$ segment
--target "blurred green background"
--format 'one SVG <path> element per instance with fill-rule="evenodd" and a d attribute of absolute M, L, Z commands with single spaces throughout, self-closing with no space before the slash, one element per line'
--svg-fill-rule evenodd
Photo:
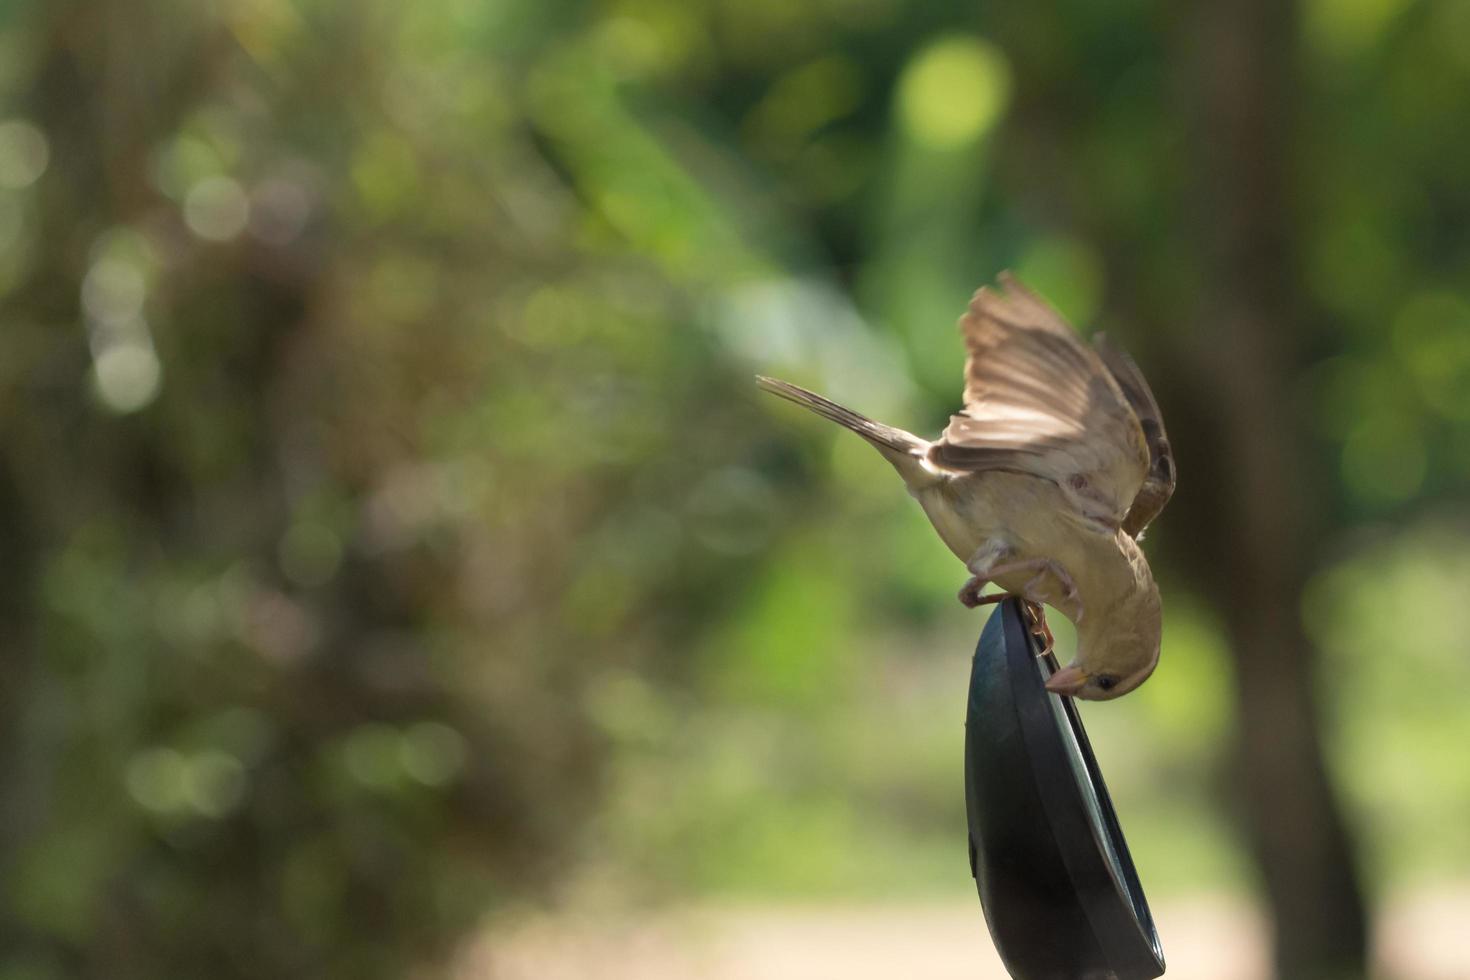
<path fill-rule="evenodd" d="M 972 289 L 1009 266 L 1084 328 L 1105 327 L 1137 354 L 1161 399 L 1183 470 L 1178 497 L 1148 538 L 1167 606 L 1163 665 L 1136 695 L 1085 712 L 1150 896 L 1237 895 L 1276 917 L 1281 976 L 1360 976 L 1368 916 L 1394 893 L 1470 879 L 1470 716 L 1463 707 L 1470 586 L 1470 44 L 1470 5 L 1460 0 L 973 4 L 871 0 L 447 0 L 415 4 L 318 0 L 0 2 L 0 977 L 434 977 L 483 924 L 532 903 L 648 908 L 683 899 L 806 902 L 974 897 L 964 858 L 961 729 L 967 662 L 982 618 L 953 599 L 964 575 L 882 461 L 858 440 L 755 393 L 756 370 L 808 384 L 883 420 L 932 434 L 958 402 L 962 349 L 953 325 Z"/>

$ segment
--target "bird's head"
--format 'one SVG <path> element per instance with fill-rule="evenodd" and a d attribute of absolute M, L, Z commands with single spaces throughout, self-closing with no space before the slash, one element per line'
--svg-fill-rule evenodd
<path fill-rule="evenodd" d="M 1090 669 L 1082 667 L 1076 662 L 1059 670 L 1047 680 L 1045 685 L 1048 691 L 1080 699 L 1100 701 L 1113 699 L 1128 693 L 1143 683 L 1153 671 L 1157 659 L 1156 655 L 1141 667 L 1124 674 L 1123 669 L 1095 666 Z"/>
<path fill-rule="evenodd" d="M 1072 663 L 1054 673 L 1044 685 L 1050 692 L 1086 700 L 1111 700 L 1133 691 L 1150 676 L 1158 662 L 1161 642 L 1161 616 L 1156 592 L 1141 602 L 1124 604 L 1113 614 L 1079 626 L 1077 653 Z"/>

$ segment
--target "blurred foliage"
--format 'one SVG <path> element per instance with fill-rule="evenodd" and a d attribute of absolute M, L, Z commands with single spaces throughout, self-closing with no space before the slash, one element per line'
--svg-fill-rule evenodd
<path fill-rule="evenodd" d="M 873 453 L 813 421 L 755 401 L 751 369 L 786 374 L 915 430 L 937 427 L 957 397 L 960 346 L 951 325 L 970 289 L 1010 265 L 1079 321 L 1111 327 L 1142 355 L 1192 329 L 1186 127 L 1170 79 L 1183 47 L 1164 5 L 1055 2 L 975 8 L 888 0 L 337 3 L 328 0 L 124 1 L 0 4 L 0 652 L 6 677 L 0 697 L 0 977 L 393 976 L 432 968 L 487 911 L 570 881 L 594 894 L 805 894 L 967 890 L 958 770 L 963 676 L 977 621 L 952 602 L 960 571 Z M 1470 187 L 1464 178 L 1468 8 L 1457 0 L 1321 1 L 1306 7 L 1299 213 L 1315 359 L 1294 392 L 1337 479 L 1321 515 L 1342 533 L 1310 595 L 1308 618 L 1328 654 L 1334 757 L 1382 882 L 1470 868 L 1462 711 L 1454 701 L 1466 531 L 1459 510 L 1470 471 Z M 1170 604 L 1164 669 L 1130 701 L 1087 713 L 1146 879 L 1160 888 L 1248 886 L 1217 775 L 1230 718 L 1228 663 L 1207 606 L 1172 578 L 1168 520 L 1152 541 Z M 1455 512 L 1418 525 L 1425 499 Z"/>

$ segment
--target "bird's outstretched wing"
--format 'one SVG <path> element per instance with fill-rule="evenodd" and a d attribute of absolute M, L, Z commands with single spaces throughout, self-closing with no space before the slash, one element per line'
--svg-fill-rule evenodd
<path fill-rule="evenodd" d="M 1144 507 L 1133 521 L 1136 501 L 1149 484 L 1152 463 L 1150 444 L 1139 411 L 1158 420 L 1157 406 L 1132 361 L 1118 361 L 1126 377 L 1119 379 L 1107 359 L 1115 359 L 1111 347 L 1104 354 L 1084 344 L 1061 316 L 1011 276 L 1002 273 L 999 290 L 985 287 L 976 292 L 960 324 L 968 351 L 963 411 L 955 416 L 929 454 L 935 465 L 957 471 L 1006 470 L 1030 474 L 1055 482 L 1080 515 L 1108 529 L 1146 525 L 1168 496 Z M 1134 386 L 1144 399 L 1139 409 L 1123 385 Z M 1172 488 L 1172 458 L 1167 464 Z"/>

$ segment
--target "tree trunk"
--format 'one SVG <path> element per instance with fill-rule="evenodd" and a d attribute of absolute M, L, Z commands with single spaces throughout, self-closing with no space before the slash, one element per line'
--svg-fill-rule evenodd
<path fill-rule="evenodd" d="M 1198 526 L 1213 546 L 1193 554 L 1195 577 L 1208 586 L 1227 629 L 1236 664 L 1239 730 L 1235 774 L 1244 825 L 1257 859 L 1276 928 L 1274 965 L 1284 980 L 1360 977 L 1365 973 L 1367 922 L 1352 845 L 1324 765 L 1313 685 L 1314 652 L 1300 622 L 1301 594 L 1321 537 L 1311 515 L 1320 495 L 1291 391 L 1301 359 L 1293 343 L 1303 336 L 1295 299 L 1290 139 L 1295 100 L 1296 8 L 1285 0 L 1198 0 L 1188 21 L 1186 89 L 1191 95 L 1197 171 L 1193 206 L 1204 287 L 1191 373 L 1209 400 L 1204 424 L 1216 434 L 1198 478 L 1189 480 Z"/>

